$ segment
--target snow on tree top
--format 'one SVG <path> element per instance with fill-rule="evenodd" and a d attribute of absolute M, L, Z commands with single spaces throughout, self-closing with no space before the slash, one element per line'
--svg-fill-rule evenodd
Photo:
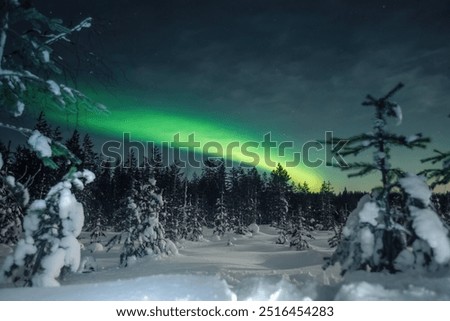
<path fill-rule="evenodd" d="M 4 163 L 1 152 L 0 155 L 0 171 L 2 167 L 3 167 Z"/>

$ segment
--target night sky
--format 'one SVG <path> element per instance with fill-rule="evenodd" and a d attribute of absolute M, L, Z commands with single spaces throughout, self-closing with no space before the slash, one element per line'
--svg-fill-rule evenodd
<path fill-rule="evenodd" d="M 223 144 L 236 140 L 242 143 L 251 140 L 261 142 L 264 134 L 271 131 L 273 139 L 293 141 L 298 148 L 306 141 L 324 138 L 325 131 L 333 131 L 336 136 L 343 137 L 371 130 L 372 109 L 360 105 L 367 93 L 380 97 L 400 81 L 407 85 L 394 98 L 403 108 L 404 119 L 401 126 L 392 128 L 397 132 L 409 135 L 420 131 L 433 139 L 427 152 L 403 150 L 393 154 L 394 163 L 414 172 L 420 168 L 420 158 L 430 155 L 432 148 L 447 150 L 450 120 L 447 116 L 450 112 L 450 5 L 448 1 L 322 1 L 252 0 L 226 1 L 152 0 L 142 1 L 107 0 L 51 1 L 35 1 L 35 6 L 45 14 L 63 19 L 66 24 L 73 25 L 88 16 L 94 17 L 93 27 L 76 37 L 86 50 L 94 52 L 105 66 L 93 64 L 83 55 L 79 65 L 78 85 L 110 108 L 111 116 L 98 116 L 82 113 L 77 117 L 80 130 L 118 139 L 124 130 L 129 131 L 134 139 L 164 141 L 180 131 L 182 137 L 194 132 L 201 142 L 215 140 Z M 313 169 L 301 165 L 289 171 L 299 181 L 307 180 L 315 187 L 322 180 L 330 180 L 337 188 L 368 189 L 377 182 L 377 176 L 347 180 L 345 172 L 323 166 Z M 52 120 L 72 124 L 74 117 L 64 117 Z"/>

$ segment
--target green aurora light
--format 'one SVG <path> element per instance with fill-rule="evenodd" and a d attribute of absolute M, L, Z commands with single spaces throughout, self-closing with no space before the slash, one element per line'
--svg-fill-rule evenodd
<path fill-rule="evenodd" d="M 71 122 L 78 124 L 78 128 L 87 132 L 101 135 L 117 140 L 122 139 L 124 133 L 129 133 L 132 141 L 151 142 L 158 144 L 162 142 L 173 142 L 175 134 L 179 134 L 181 143 L 187 141 L 189 135 L 194 134 L 195 140 L 200 143 L 200 147 L 195 149 L 196 154 L 202 154 L 204 145 L 209 142 L 217 142 L 223 149 L 223 155 L 225 159 L 240 162 L 251 162 L 255 159 L 242 153 L 241 148 L 233 148 L 231 156 L 226 154 L 226 147 L 233 143 L 239 142 L 239 146 L 246 142 L 258 142 L 260 146 L 248 148 L 249 151 L 259 156 L 259 161 L 256 167 L 262 170 L 271 171 L 274 167 L 264 162 L 264 150 L 261 146 L 263 136 L 254 133 L 258 130 L 250 128 L 248 124 L 240 124 L 236 122 L 232 122 L 224 116 L 220 118 L 193 112 L 191 108 L 177 108 L 158 103 L 137 102 L 136 98 L 123 96 L 111 98 L 109 95 L 96 95 L 96 100 L 104 102 L 108 106 L 109 114 L 103 114 L 82 111 L 78 114 L 65 114 L 52 108 L 46 111 L 47 116 L 51 121 L 62 125 Z M 313 190 L 318 190 L 323 180 L 317 169 L 309 168 L 301 163 L 295 167 L 286 168 L 294 181 L 300 183 L 306 181 Z M 283 157 L 274 154 L 275 148 L 271 152 L 270 158 L 273 162 L 280 163 L 285 167 L 286 161 L 292 160 L 294 150 L 286 150 Z M 215 156 L 216 148 L 209 148 L 209 155 Z"/>

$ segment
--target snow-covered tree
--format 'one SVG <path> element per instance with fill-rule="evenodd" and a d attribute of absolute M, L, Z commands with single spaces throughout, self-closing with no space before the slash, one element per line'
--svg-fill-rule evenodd
<path fill-rule="evenodd" d="M 340 242 L 342 238 L 342 234 L 345 223 L 345 218 L 348 217 L 348 213 L 346 209 L 340 209 L 342 210 L 336 211 L 336 215 L 334 217 L 334 223 L 332 227 L 332 229 L 334 233 L 334 235 L 328 239 L 328 243 L 331 248 L 333 248 L 337 246 Z"/>
<path fill-rule="evenodd" d="M 55 80 L 49 79 L 47 75 L 63 73 L 61 57 L 56 53 L 55 45 L 68 42 L 71 35 L 91 26 L 92 18 L 87 18 L 71 28 L 64 26 L 61 20 L 47 17 L 30 5 L 29 1 L 21 0 L 0 0 L 0 103 L 5 108 L 17 118 L 25 112 L 27 106 L 31 104 L 37 93 L 45 95 L 50 98 L 49 103 L 71 111 L 79 105 L 84 105 L 93 110 L 103 110 L 104 106 L 95 103 L 79 91 Z M 76 106 L 76 102 L 84 103 Z"/>
<path fill-rule="evenodd" d="M 229 228 L 228 216 L 226 208 L 223 199 L 223 195 L 222 197 L 218 198 L 216 203 L 216 207 L 214 221 L 214 227 L 213 234 L 222 237 L 226 232 Z"/>
<path fill-rule="evenodd" d="M 64 27 L 61 20 L 47 17 L 34 8 L 28 0 L 0 0 L 0 108 L 15 117 L 21 116 L 29 106 L 39 106 L 47 108 L 57 107 L 67 112 L 77 112 L 82 107 L 92 111 L 107 111 L 103 105 L 95 103 L 82 93 L 65 83 L 61 83 L 62 65 L 63 57 L 56 52 L 56 46 L 68 42 L 71 35 L 91 26 L 91 18 L 87 18 L 71 28 Z M 80 247 L 76 238 L 81 230 L 83 222 L 83 209 L 81 204 L 77 202 L 70 189 L 74 185 L 80 188 L 84 187 L 81 176 L 89 183 L 95 176 L 89 171 L 78 172 L 75 166 L 80 164 L 80 159 L 57 139 L 61 138 L 58 132 L 48 133 L 44 125 L 33 130 L 0 122 L 0 126 L 20 133 L 26 137 L 29 148 L 44 166 L 54 169 L 59 167 L 55 158 L 62 158 L 66 164 L 70 163 L 69 172 L 62 181 L 54 186 L 48 191 L 41 191 L 40 197 L 47 195 L 44 199 L 33 201 L 27 211 L 23 225 L 25 238 L 18 243 L 14 255 L 7 259 L 3 271 L 3 277 L 8 280 L 26 285 L 58 285 L 57 279 L 63 266 L 76 272 L 79 262 Z M 18 183 L 13 177 L 1 175 L 0 180 Z"/>
<path fill-rule="evenodd" d="M 198 206 L 194 205 L 195 206 L 189 205 L 188 209 L 187 224 L 187 233 L 188 231 L 187 239 L 193 241 L 199 241 L 204 238 L 203 237 L 203 231 L 204 219 L 202 216 L 202 212 L 199 208 Z"/>
<path fill-rule="evenodd" d="M 381 177 L 382 186 L 372 189 L 372 196 L 366 196 L 361 199 L 356 210 L 351 213 L 343 230 L 343 239 L 330 259 L 329 264 L 340 263 L 344 274 L 347 270 L 355 270 L 360 269 L 374 271 L 386 270 L 390 272 L 396 272 L 395 261 L 398 256 L 407 246 L 407 234 L 415 234 L 415 230 L 409 230 L 401 224 L 407 220 L 407 213 L 402 213 L 391 206 L 390 196 L 394 188 L 399 187 L 399 179 L 405 175 L 401 169 L 392 167 L 390 160 L 392 147 L 400 146 L 409 148 L 422 147 L 429 141 L 420 134 L 408 137 L 392 133 L 388 129 L 388 120 L 391 116 L 396 119 L 398 126 L 402 120 L 402 112 L 399 105 L 389 100 L 404 84 L 399 84 L 382 98 L 376 99 L 369 95 L 363 105 L 375 107 L 375 116 L 372 132 L 354 136 L 348 139 L 339 156 L 357 155 L 370 149 L 374 149 L 372 162 L 358 162 L 347 164 L 339 164 L 343 170 L 358 170 L 348 176 L 362 176 L 377 171 Z M 335 138 L 330 143 L 334 145 L 345 140 Z"/>
<path fill-rule="evenodd" d="M 166 235 L 169 239 L 175 242 L 176 242 L 182 238 L 179 235 L 179 222 L 178 220 L 180 215 L 179 212 L 183 209 L 180 207 L 176 208 L 170 207 L 171 208 L 166 207 L 165 210 L 165 224 L 164 224 Z"/>
<path fill-rule="evenodd" d="M 290 226 L 287 234 L 289 238 L 289 243 L 290 247 L 294 247 L 300 251 L 308 249 L 310 247 L 308 241 L 314 239 L 313 235 L 311 234 L 312 228 L 307 224 L 306 219 L 302 214 L 300 210 L 297 216 L 290 222 Z"/>
<path fill-rule="evenodd" d="M 95 222 L 91 228 L 90 229 L 90 242 L 93 243 L 101 243 L 101 239 L 105 237 L 106 237 L 105 230 L 105 226 L 106 222 L 105 221 L 105 217 L 100 214 L 95 220 Z"/>
<path fill-rule="evenodd" d="M 276 243 L 279 244 L 285 244 L 288 240 L 288 232 L 289 228 L 287 220 L 287 215 L 289 208 L 288 202 L 284 196 L 282 196 L 278 199 L 273 200 L 275 203 L 273 208 L 278 214 L 278 222 L 277 226 L 279 235 L 277 240 Z"/>
<path fill-rule="evenodd" d="M 5 180 L 0 181 L 0 243 L 12 245 L 16 244 L 22 233 L 22 224 L 24 208 L 28 205 L 29 199 L 28 191 L 21 183 L 17 182 L 13 176 L 6 176 Z"/>
<path fill-rule="evenodd" d="M 279 163 L 276 168 L 270 173 L 269 188 L 270 194 L 268 195 L 269 199 L 269 205 L 268 203 L 271 219 L 274 224 L 281 229 L 284 229 L 288 218 L 287 216 L 288 214 L 289 206 L 287 198 L 287 193 L 290 188 L 289 184 L 290 176 L 286 170 Z"/>
<path fill-rule="evenodd" d="M 59 286 L 58 279 L 63 269 L 67 269 L 73 272 L 77 271 L 80 261 L 80 244 L 77 239 L 81 231 L 84 219 L 83 208 L 72 193 L 72 187 L 82 189 L 84 185 L 93 181 L 95 177 L 91 171 L 85 171 L 71 173 L 61 182 L 52 187 L 44 199 L 33 201 L 28 209 L 23 223 L 24 235 L 15 248 L 14 254 L 6 258 L 2 271 L 2 279 L 19 285 L 30 286 Z"/>
<path fill-rule="evenodd" d="M 325 182 L 325 180 L 322 184 L 320 191 L 320 200 L 321 204 L 319 212 L 319 216 L 318 218 L 321 224 L 323 229 L 328 230 L 332 228 L 333 224 L 333 216 L 336 210 L 334 204 L 332 203 L 333 199 L 333 189 L 330 182 Z"/>
<path fill-rule="evenodd" d="M 22 228 L 23 212 L 29 202 L 29 195 L 28 190 L 24 185 L 19 182 L 12 176 L 7 174 L 7 170 L 1 170 L 4 166 L 4 162 L 2 154 L 0 154 L 0 243 L 12 245 L 16 244 L 22 233 Z"/>
<path fill-rule="evenodd" d="M 122 224 L 122 229 L 121 233 L 113 237 L 106 246 L 110 248 L 114 245 L 123 242 L 123 248 L 120 257 L 120 265 L 127 266 L 132 262 L 139 258 L 149 255 L 156 255 L 154 256 L 177 254 L 177 249 L 173 242 L 166 238 L 165 231 L 159 219 L 160 212 L 163 206 L 163 199 L 156 186 L 156 182 L 153 178 L 147 182 L 142 184 L 142 182 L 136 182 L 135 186 L 131 194 L 128 198 L 123 209 L 126 224 Z"/>
<path fill-rule="evenodd" d="M 184 181 L 185 186 L 184 193 L 184 200 L 183 205 L 179 208 L 178 212 L 177 227 L 177 234 L 180 240 L 181 239 L 187 239 L 189 233 L 187 224 L 188 220 L 188 219 L 192 214 L 193 211 L 196 211 L 196 208 L 190 203 L 192 202 L 188 202 L 188 183 L 187 178 L 185 182 Z"/>

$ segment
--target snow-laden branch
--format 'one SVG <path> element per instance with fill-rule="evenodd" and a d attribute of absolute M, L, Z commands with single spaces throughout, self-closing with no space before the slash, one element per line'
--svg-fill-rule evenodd
<path fill-rule="evenodd" d="M 92 111 L 96 111 L 102 113 L 108 113 L 107 107 L 99 103 L 95 103 L 88 97 L 78 90 L 63 84 L 59 84 L 52 80 L 46 80 L 43 78 L 38 76 L 27 70 L 23 71 L 5 70 L 0 70 L 0 80 L 3 78 L 9 79 L 14 79 L 15 81 L 20 87 L 25 88 L 23 81 L 33 82 L 44 87 L 44 89 L 51 93 L 51 94 L 59 105 L 64 108 L 67 104 L 67 102 L 82 101 L 86 102 L 89 106 L 93 106 Z"/>
<path fill-rule="evenodd" d="M 83 28 L 87 28 L 91 27 L 92 23 L 92 18 L 88 17 L 67 32 L 63 32 L 59 34 L 55 35 L 49 35 L 50 39 L 49 39 L 43 43 L 46 45 L 50 45 L 58 41 L 63 40 L 67 41 L 69 40 L 65 37 L 72 33 L 81 31 Z"/>
<path fill-rule="evenodd" d="M 42 134 L 37 130 L 33 130 L 26 128 L 21 127 L 17 127 L 13 125 L 7 124 L 0 122 L 0 127 L 1 127 L 16 131 L 27 137 L 27 142 L 30 147 L 37 155 L 43 162 L 45 166 L 56 169 L 59 166 L 51 159 L 54 157 L 63 156 L 73 164 L 80 164 L 80 159 L 69 150 L 66 146 L 59 142 L 53 140 Z"/>
<path fill-rule="evenodd" d="M 18 71 L 8 70 L 4 70 L 0 69 L 0 79 L 2 78 L 17 77 L 23 79 L 31 80 L 39 82 L 44 82 L 46 81 L 42 78 L 26 70 L 22 72 Z"/>

